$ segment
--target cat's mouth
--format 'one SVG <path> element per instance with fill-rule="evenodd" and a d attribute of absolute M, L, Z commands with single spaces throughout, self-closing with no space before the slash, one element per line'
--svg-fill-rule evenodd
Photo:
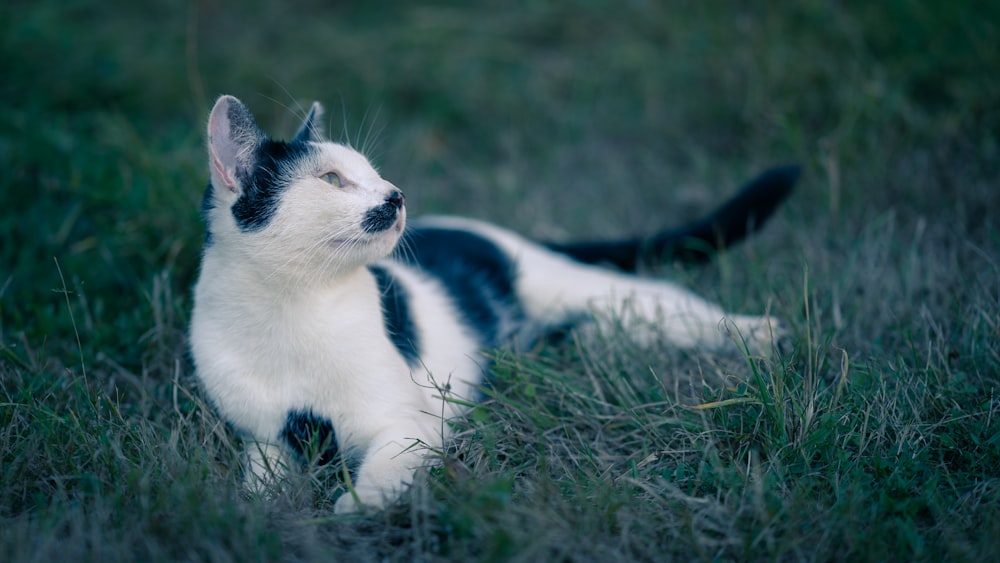
<path fill-rule="evenodd" d="M 353 246 L 362 246 L 384 242 L 386 238 L 397 239 L 401 236 L 405 228 L 406 220 L 405 209 L 401 209 L 394 221 L 387 227 L 375 232 L 369 232 L 362 229 L 362 232 L 345 237 L 332 238 L 327 240 L 327 244 L 332 247 Z"/>

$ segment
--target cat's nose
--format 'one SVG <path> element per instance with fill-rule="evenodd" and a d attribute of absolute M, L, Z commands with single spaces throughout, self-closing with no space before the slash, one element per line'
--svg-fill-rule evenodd
<path fill-rule="evenodd" d="M 390 204 L 397 209 L 401 209 L 405 202 L 405 196 L 401 191 L 397 189 L 390 193 L 390 195 L 386 198 L 386 202 Z"/>

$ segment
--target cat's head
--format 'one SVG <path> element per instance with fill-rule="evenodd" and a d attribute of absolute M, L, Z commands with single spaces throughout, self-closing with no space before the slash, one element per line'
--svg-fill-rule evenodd
<path fill-rule="evenodd" d="M 349 147 L 325 140 L 319 129 L 321 106 L 315 102 L 298 132 L 290 141 L 275 141 L 262 134 L 248 108 L 233 96 L 221 96 L 211 112 L 208 124 L 208 155 L 211 183 L 205 193 L 203 208 L 209 234 L 208 244 L 211 252 L 224 252 L 235 258 L 276 274 L 321 280 L 355 269 L 389 254 L 398 242 L 405 225 L 405 210 L 402 192 L 381 177 L 364 156 Z"/>

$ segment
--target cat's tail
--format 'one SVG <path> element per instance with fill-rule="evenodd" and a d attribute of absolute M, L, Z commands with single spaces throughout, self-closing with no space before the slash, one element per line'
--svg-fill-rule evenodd
<path fill-rule="evenodd" d="M 547 248 L 567 255 L 580 262 L 613 264 L 627 271 L 635 271 L 639 265 L 662 261 L 676 261 L 695 263 L 707 261 L 718 251 L 732 245 L 762 227 L 779 205 L 790 193 L 800 174 L 800 168 L 794 164 L 767 170 L 750 182 L 737 194 L 708 216 L 678 228 L 662 231 L 650 237 L 635 238 L 623 240 L 561 243 L 544 243 Z"/>

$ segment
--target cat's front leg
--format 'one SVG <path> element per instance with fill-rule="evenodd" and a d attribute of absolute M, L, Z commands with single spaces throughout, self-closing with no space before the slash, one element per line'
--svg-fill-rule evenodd
<path fill-rule="evenodd" d="M 376 510 L 381 509 L 395 501 L 410 484 L 417 469 L 428 464 L 428 454 L 434 446 L 440 446 L 440 439 L 434 444 L 429 444 L 426 438 L 414 437 L 414 428 L 410 427 L 397 427 L 382 433 L 373 441 L 373 445 L 363 460 L 356 474 L 352 490 L 345 493 L 336 502 L 334 508 L 335 513 L 342 514 L 366 510 Z"/>

